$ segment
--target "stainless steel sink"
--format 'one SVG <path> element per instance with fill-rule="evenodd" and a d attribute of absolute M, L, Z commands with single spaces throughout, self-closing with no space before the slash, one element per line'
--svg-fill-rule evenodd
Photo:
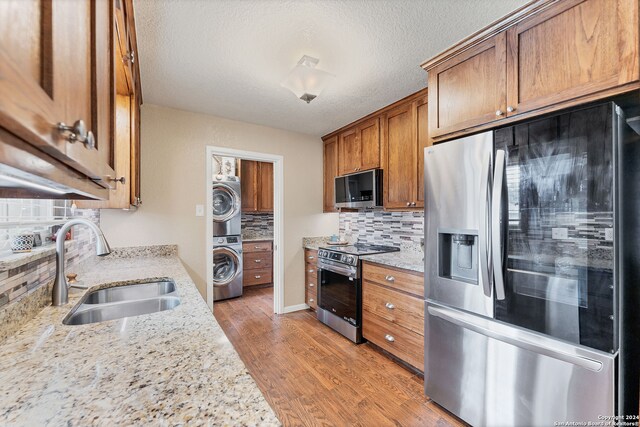
<path fill-rule="evenodd" d="M 180 305 L 180 299 L 177 295 L 176 287 L 173 281 L 166 280 L 137 284 L 125 285 L 102 289 L 91 292 L 84 296 L 79 305 L 68 314 L 63 320 L 64 325 L 81 325 L 141 315 L 170 310 Z"/>
<path fill-rule="evenodd" d="M 98 304 L 136 300 L 157 297 L 173 293 L 176 291 L 175 283 L 171 281 L 160 281 L 158 282 L 153 282 L 120 286 L 102 289 L 91 292 L 86 296 L 83 302 L 85 304 Z"/>

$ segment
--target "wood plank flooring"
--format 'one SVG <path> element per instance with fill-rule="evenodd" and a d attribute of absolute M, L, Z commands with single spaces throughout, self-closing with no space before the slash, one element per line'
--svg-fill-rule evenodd
<path fill-rule="evenodd" d="M 465 424 L 424 396 L 422 378 L 410 372 L 367 344 L 355 345 L 316 320 L 314 311 L 303 311 L 280 315 L 273 314 L 272 288 L 246 289 L 243 297 L 215 303 L 214 314 L 262 392 L 284 426 L 461 426 Z"/>

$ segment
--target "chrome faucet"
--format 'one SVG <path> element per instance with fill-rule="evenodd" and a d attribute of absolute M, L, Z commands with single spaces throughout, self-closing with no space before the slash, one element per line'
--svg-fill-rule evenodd
<path fill-rule="evenodd" d="M 99 227 L 92 222 L 85 219 L 72 219 L 64 224 L 57 232 L 56 241 L 56 274 L 53 287 L 52 302 L 52 306 L 61 306 L 68 303 L 68 291 L 69 287 L 64 274 L 65 240 L 66 234 L 72 226 L 82 224 L 86 225 L 93 231 L 97 238 L 96 245 L 96 252 L 98 256 L 108 255 L 111 251 L 108 243 Z"/>

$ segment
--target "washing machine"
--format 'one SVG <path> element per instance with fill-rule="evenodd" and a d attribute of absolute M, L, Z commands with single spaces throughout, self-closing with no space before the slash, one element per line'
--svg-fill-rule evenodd
<path fill-rule="evenodd" d="M 240 296 L 242 295 L 243 287 L 243 273 L 242 246 L 241 237 L 237 235 L 235 236 L 226 236 L 214 237 L 213 252 L 213 279 L 214 301 L 217 301 Z"/>
<path fill-rule="evenodd" d="M 241 191 L 240 178 L 235 176 L 216 175 L 213 179 L 212 196 L 213 194 L 213 237 L 226 236 L 241 235 Z"/>

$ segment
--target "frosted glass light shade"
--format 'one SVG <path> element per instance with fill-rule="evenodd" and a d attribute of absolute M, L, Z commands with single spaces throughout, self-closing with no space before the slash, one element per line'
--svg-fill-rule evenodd
<path fill-rule="evenodd" d="M 326 85 L 334 76 L 327 72 L 314 68 L 320 60 L 305 55 L 292 70 L 286 79 L 280 84 L 284 87 L 288 89 L 292 92 L 300 99 L 308 103 L 319 95 L 326 86 Z"/>

